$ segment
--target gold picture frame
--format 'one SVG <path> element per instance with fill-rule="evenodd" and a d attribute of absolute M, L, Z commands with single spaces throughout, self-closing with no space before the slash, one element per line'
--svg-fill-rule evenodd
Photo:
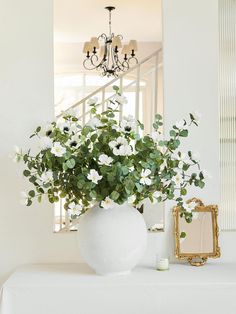
<path fill-rule="evenodd" d="M 205 213 L 210 213 L 211 222 L 211 226 L 212 230 L 209 230 L 209 233 L 212 238 L 212 242 L 210 241 L 213 249 L 206 252 L 200 250 L 195 252 L 195 251 L 188 252 L 181 249 L 181 236 L 180 238 L 181 232 L 180 227 L 181 221 L 185 219 L 180 217 L 181 211 L 181 207 L 177 206 L 173 208 L 174 224 L 175 246 L 175 255 L 177 259 L 187 259 L 190 264 L 194 266 L 201 266 L 205 264 L 208 258 L 219 258 L 221 254 L 219 245 L 218 241 L 219 233 L 219 229 L 217 221 L 218 211 L 218 205 L 211 205 L 205 206 L 201 200 L 196 198 L 193 198 L 187 201 L 187 203 L 195 202 L 197 204 L 192 212 L 198 215 Z M 195 241 L 194 234 L 188 236 L 192 237 Z M 201 229 L 199 233 L 203 232 Z M 191 228 L 191 223 L 189 225 Z M 188 239 L 190 243 L 190 238 Z"/>

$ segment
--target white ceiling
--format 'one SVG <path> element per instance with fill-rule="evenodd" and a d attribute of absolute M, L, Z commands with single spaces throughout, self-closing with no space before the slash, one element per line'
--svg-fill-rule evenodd
<path fill-rule="evenodd" d="M 124 37 L 124 41 L 128 41 L 130 39 L 136 39 L 139 41 L 162 41 L 161 0 L 54 0 L 54 36 L 55 42 L 65 42 L 69 43 L 82 42 L 89 40 L 93 36 L 97 36 L 103 32 L 108 33 L 108 12 L 103 8 L 106 6 L 111 5 L 116 7 L 116 9 L 112 14 L 112 31 L 117 34 L 122 34 Z"/>

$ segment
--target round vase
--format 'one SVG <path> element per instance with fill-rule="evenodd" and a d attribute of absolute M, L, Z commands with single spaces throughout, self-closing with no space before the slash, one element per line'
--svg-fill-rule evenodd
<path fill-rule="evenodd" d="M 127 204 L 115 205 L 108 209 L 100 208 L 99 206 L 89 210 L 81 217 L 78 228 L 78 238 L 81 256 L 90 267 L 94 269 L 97 274 L 104 275 L 117 275 L 129 273 L 140 260 L 144 253 L 146 247 L 147 235 L 147 229 L 142 215 L 134 208 Z"/>

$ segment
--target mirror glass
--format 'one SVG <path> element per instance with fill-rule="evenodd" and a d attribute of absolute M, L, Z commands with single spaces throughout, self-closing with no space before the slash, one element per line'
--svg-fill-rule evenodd
<path fill-rule="evenodd" d="M 179 222 L 180 234 L 180 253 L 198 253 L 196 252 L 208 253 L 213 252 L 214 248 L 213 243 L 212 212 L 193 212 L 193 218 L 192 223 L 187 223 L 184 218 L 180 218 Z M 186 236 L 181 238 L 181 234 Z"/>
<path fill-rule="evenodd" d="M 95 97 L 101 105 L 98 109 L 99 112 L 106 110 L 107 100 L 114 95 L 113 85 L 119 86 L 128 102 L 122 106 L 118 116 L 121 120 L 125 116 L 132 115 L 146 126 L 141 134 L 150 134 L 153 130 L 152 124 L 156 113 L 163 115 L 163 74 L 162 51 L 162 0 L 147 0 L 139 3 L 134 8 L 132 0 L 117 1 L 111 15 L 111 32 L 117 35 L 122 35 L 122 49 L 118 49 L 119 59 L 122 63 L 126 54 L 122 53 L 124 44 L 128 44 L 130 40 L 137 40 L 137 48 L 134 52 L 139 64 L 131 63 L 128 71 L 120 71 L 117 76 L 102 76 L 96 67 L 89 70 L 84 66 L 84 61 L 88 59 L 84 51 L 85 43 L 92 38 L 100 38 L 99 47 L 95 49 L 98 58 L 102 62 L 104 54 L 104 43 L 100 35 L 109 32 L 109 19 L 108 11 L 103 8 L 109 4 L 99 0 L 81 0 L 73 1 L 61 0 L 54 2 L 54 100 L 55 116 L 74 106 L 81 116 L 81 122 L 86 123 L 90 118 L 89 107 L 87 100 Z M 151 231 L 157 231 L 163 228 L 164 212 L 163 204 L 152 205 L 149 203 L 142 208 L 147 227 Z M 55 223 L 54 228 L 56 232 L 64 230 L 68 231 L 75 230 L 63 206 L 63 200 L 55 204 L 54 219 Z M 135 17 L 130 24 L 130 18 L 135 12 Z M 144 19 L 150 23 L 143 23 L 141 28 L 140 24 Z M 91 22 L 88 24 L 88 15 Z"/>
<path fill-rule="evenodd" d="M 162 203 L 150 204 L 152 203 L 148 200 L 145 201 L 143 208 L 143 213 L 144 219 L 146 223 L 148 231 L 151 232 L 156 232 L 160 231 L 164 229 L 164 204 Z"/>

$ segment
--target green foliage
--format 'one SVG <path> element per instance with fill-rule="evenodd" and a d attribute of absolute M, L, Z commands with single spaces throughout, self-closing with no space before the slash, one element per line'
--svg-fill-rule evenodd
<path fill-rule="evenodd" d="M 118 87 L 114 85 L 115 97 L 111 99 L 106 111 L 98 114 L 98 105 L 95 100 L 90 100 L 91 112 L 91 120 L 83 127 L 75 114 L 65 113 L 59 121 L 53 121 L 49 126 L 43 127 L 39 126 L 31 136 L 39 139 L 47 144 L 34 155 L 29 151 L 25 153 L 17 153 L 17 160 L 22 160 L 27 168 L 22 173 L 27 178 L 34 188 L 27 193 L 26 205 L 30 206 L 34 198 L 41 202 L 42 196 L 46 195 L 50 203 L 57 202 L 61 198 L 65 198 L 65 209 L 69 210 L 73 202 L 82 206 L 82 213 L 86 211 L 92 202 L 101 204 L 107 198 L 114 202 L 122 204 L 127 201 L 129 197 L 133 197 L 135 206 L 148 197 L 151 201 L 162 202 L 166 200 L 174 200 L 179 206 L 183 206 L 184 202 L 183 198 L 187 195 L 188 187 L 192 185 L 202 189 L 205 185 L 204 176 L 197 161 L 193 160 L 191 151 L 188 152 L 188 160 L 181 160 L 181 153 L 179 149 L 181 139 L 188 136 L 188 126 L 185 119 L 182 128 L 174 125 L 169 132 L 169 138 L 163 138 L 162 131 L 163 122 L 161 114 L 156 114 L 153 124 L 154 133 L 141 136 L 139 131 L 144 129 L 143 123 L 132 118 L 125 118 L 120 121 L 116 119 L 119 107 L 125 100 Z M 183 215 L 189 223 L 193 216 L 183 208 Z M 190 114 L 190 124 L 195 122 L 194 116 Z M 91 171 L 95 171 L 97 178 L 92 179 Z M 145 177 L 145 170 L 148 173 Z M 155 192 L 159 192 L 156 197 Z"/>

